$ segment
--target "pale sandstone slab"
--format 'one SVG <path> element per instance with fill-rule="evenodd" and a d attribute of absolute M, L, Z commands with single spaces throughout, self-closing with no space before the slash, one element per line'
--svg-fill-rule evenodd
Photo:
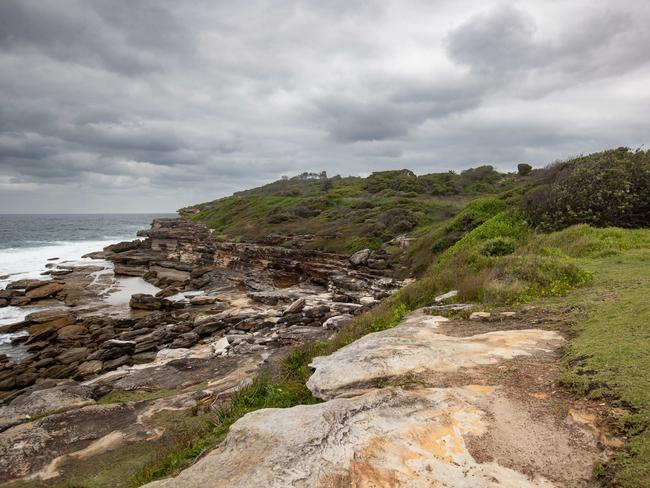
<path fill-rule="evenodd" d="M 482 436 L 487 430 L 487 416 L 481 407 L 493 393 L 493 388 L 482 386 L 469 386 L 464 388 L 426 388 L 408 391 L 397 388 L 374 390 L 350 399 L 336 399 L 321 404 L 281 409 L 266 409 L 248 414 L 233 425 L 227 438 L 220 447 L 174 478 L 144 485 L 150 488 L 176 488 L 213 487 L 248 488 L 252 486 L 278 487 L 414 487 L 533 488 L 555 486 L 540 476 L 531 477 L 493 462 L 480 464 L 472 457 L 466 445 L 466 436 Z"/>
<path fill-rule="evenodd" d="M 500 331 L 465 337 L 446 336 L 437 332 L 438 323 L 448 319 L 417 314 L 409 317 L 400 325 L 392 329 L 370 334 L 326 357 L 316 357 L 310 365 L 315 371 L 306 384 L 317 398 L 327 399 L 358 394 L 381 381 L 421 374 L 452 372 L 460 369 L 492 364 L 519 356 L 524 356 L 556 349 L 563 343 L 563 338 L 556 332 L 536 329 Z"/>

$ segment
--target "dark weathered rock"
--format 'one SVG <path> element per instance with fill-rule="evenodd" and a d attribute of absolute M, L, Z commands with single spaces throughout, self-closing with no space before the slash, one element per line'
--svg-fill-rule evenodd
<path fill-rule="evenodd" d="M 140 277 L 144 275 L 145 271 L 143 267 L 116 265 L 114 268 L 114 274 L 117 276 L 138 276 Z"/>
<path fill-rule="evenodd" d="M 130 308 L 145 310 L 164 310 L 183 307 L 183 305 L 163 298 L 155 297 L 153 295 L 145 294 L 134 294 L 131 298 L 129 304 Z"/>
<path fill-rule="evenodd" d="M 61 363 L 64 364 L 68 364 L 81 361 L 85 359 L 88 355 L 90 351 L 87 347 L 81 347 L 79 348 L 74 348 L 68 349 L 59 355 L 55 358 Z"/>
<path fill-rule="evenodd" d="M 198 343 L 200 339 L 199 335 L 195 332 L 189 332 L 180 335 L 175 339 L 169 347 L 172 348 L 188 348 L 193 346 Z"/>

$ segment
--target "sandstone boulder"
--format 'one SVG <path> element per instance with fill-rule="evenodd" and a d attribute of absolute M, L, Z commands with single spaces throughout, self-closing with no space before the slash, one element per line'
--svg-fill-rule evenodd
<path fill-rule="evenodd" d="M 355 253 L 349 257 L 350 263 L 355 266 L 361 266 L 366 265 L 371 255 L 371 249 L 364 249 Z"/>
<path fill-rule="evenodd" d="M 344 315 L 339 315 L 332 317 L 328 319 L 323 323 L 323 327 L 327 329 L 339 330 L 353 321 L 353 316 L 349 314 L 342 314 Z"/>
<path fill-rule="evenodd" d="M 27 298 L 34 299 L 39 299 L 43 298 L 50 297 L 63 290 L 64 286 L 61 282 L 49 282 L 35 288 L 28 290 L 25 295 Z"/>
<path fill-rule="evenodd" d="M 395 380 L 415 373 L 422 375 L 457 371 L 461 368 L 468 368 L 495 363 L 499 361 L 554 349 L 563 343 L 563 339 L 557 332 L 534 329 L 491 332 L 467 337 L 446 336 L 437 331 L 438 324 L 446 318 L 428 316 L 415 313 L 397 327 L 368 335 L 326 357 L 316 357 L 310 365 L 315 370 L 306 385 L 318 398 L 327 399 L 343 395 L 347 396 L 361 392 L 382 380 Z"/>

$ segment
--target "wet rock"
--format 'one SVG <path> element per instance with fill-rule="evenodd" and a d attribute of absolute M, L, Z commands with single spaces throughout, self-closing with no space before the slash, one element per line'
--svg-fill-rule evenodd
<path fill-rule="evenodd" d="M 22 290 L 32 289 L 49 283 L 49 281 L 40 280 L 34 279 L 21 279 L 7 284 L 6 288 L 7 290 L 24 289 Z"/>
<path fill-rule="evenodd" d="M 110 245 L 104 248 L 104 252 L 119 253 L 139 249 L 143 247 L 143 242 L 138 239 L 135 240 L 122 242 Z"/>
<path fill-rule="evenodd" d="M 37 342 L 54 335 L 59 330 L 74 323 L 74 317 L 69 315 L 69 316 L 62 317 L 48 322 L 39 323 L 29 326 L 27 330 L 29 335 L 28 343 Z"/>
<path fill-rule="evenodd" d="M 20 297 L 12 297 L 10 300 L 10 305 L 13 306 L 17 306 L 19 307 L 28 305 L 31 301 L 32 300 L 28 297 L 24 296 Z"/>
<path fill-rule="evenodd" d="M 114 274 L 117 276 L 132 276 L 141 277 L 145 274 L 145 269 L 141 267 L 129 266 L 119 265 L 114 266 Z"/>
<path fill-rule="evenodd" d="M 183 305 L 163 298 L 155 297 L 149 294 L 133 294 L 128 305 L 133 309 L 150 310 L 156 310 L 178 308 L 182 308 Z"/>
<path fill-rule="evenodd" d="M 26 316 L 25 319 L 27 321 L 37 323 L 41 323 L 55 321 L 61 319 L 67 319 L 74 323 L 75 315 L 68 310 L 61 308 L 56 308 L 32 313 Z"/>
<path fill-rule="evenodd" d="M 0 298 L 0 308 L 5 307 L 9 305 L 9 300 L 8 300 L 5 298 Z"/>

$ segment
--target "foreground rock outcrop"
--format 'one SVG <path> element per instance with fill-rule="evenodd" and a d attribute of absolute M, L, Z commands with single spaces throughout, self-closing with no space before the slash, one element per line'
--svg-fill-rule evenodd
<path fill-rule="evenodd" d="M 382 382 L 396 381 L 408 375 L 417 375 L 422 377 L 495 363 L 515 357 L 554 350 L 565 341 L 557 332 L 536 329 L 497 331 L 465 337 L 454 337 L 441 334 L 438 330 L 439 323 L 448 320 L 442 317 L 433 317 L 422 314 L 414 314 L 397 327 L 386 331 L 370 334 L 326 357 L 317 357 L 310 366 L 315 370 L 307 385 L 316 396 L 323 399 L 328 399 L 343 395 L 351 395 Z"/>
<path fill-rule="evenodd" d="M 491 394 L 491 388 L 469 386 L 464 388 L 420 389 L 408 391 L 398 388 L 375 390 L 350 399 L 338 399 L 317 405 L 259 411 L 248 415 L 234 425 L 225 444 L 176 478 L 146 485 L 151 488 L 187 488 L 201 486 L 221 486 L 233 488 L 247 488 L 253 486 L 278 487 L 342 487 L 346 486 L 373 487 L 403 486 L 414 487 L 502 487 L 521 488 L 554 486 L 542 477 L 531 478 L 494 462 L 481 465 L 470 455 L 466 443 L 467 437 L 484 435 L 487 429 L 486 412 L 480 409 L 485 397 Z"/>
<path fill-rule="evenodd" d="M 443 319 L 417 312 L 393 329 L 370 334 L 327 357 L 314 359 L 315 371 L 307 385 L 325 403 L 282 409 L 265 409 L 248 414 L 234 424 L 223 444 L 175 478 L 149 483 L 148 488 L 187 488 L 199 486 L 336 487 L 430 487 L 529 488 L 594 486 L 591 482 L 591 464 L 601 456 L 604 448 L 588 429 L 572 421 L 571 399 L 549 401 L 543 389 L 552 387 L 552 381 L 537 372 L 528 384 L 513 386 L 490 369 L 512 362 L 532 372 L 550 360 L 564 340 L 557 332 L 545 330 L 502 330 L 464 336 L 448 336 L 439 329 Z"/>

